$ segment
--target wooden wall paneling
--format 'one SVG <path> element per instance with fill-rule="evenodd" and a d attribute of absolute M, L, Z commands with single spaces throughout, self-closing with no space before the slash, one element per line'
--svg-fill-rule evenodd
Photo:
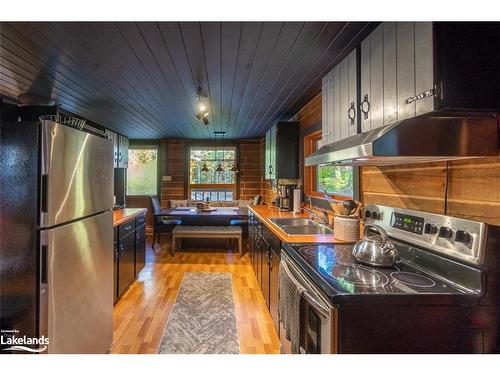
<path fill-rule="evenodd" d="M 267 22 L 263 24 L 262 33 L 264 36 L 259 39 L 258 46 L 255 53 L 249 78 L 245 88 L 242 103 L 239 110 L 236 123 L 242 137 L 247 136 L 246 123 L 248 116 L 251 115 L 251 104 L 258 90 L 260 81 L 270 60 L 273 50 L 284 27 L 284 23 L 278 22 Z"/>
<path fill-rule="evenodd" d="M 221 82 L 222 106 L 223 110 L 222 111 L 220 124 L 218 124 L 218 130 L 226 131 L 226 136 L 229 138 L 234 137 L 234 132 L 229 126 L 231 110 L 233 104 L 234 88 L 236 71 L 241 45 L 241 36 L 242 34 L 241 23 L 227 22 L 229 23 L 222 23 L 222 34 L 221 39 L 222 43 L 221 66 L 222 71 Z"/>
<path fill-rule="evenodd" d="M 61 105 L 62 110 L 76 114 L 131 138 L 142 139 L 174 138 L 211 139 L 215 126 L 223 127 L 231 138 L 258 138 L 277 120 L 289 117 L 319 93 L 321 75 L 355 40 L 368 23 L 328 23 L 318 22 L 252 23 L 224 22 L 218 29 L 214 23 L 136 22 L 3 22 L 2 27 L 2 49 L 8 40 L 16 45 L 15 60 L 11 55 L 1 61 L 0 79 L 2 83 L 1 94 L 13 99 L 25 91 L 49 96 Z M 211 101 L 218 99 L 216 86 L 220 92 L 219 104 L 211 103 L 212 121 L 209 127 L 201 126 L 194 118 L 196 103 L 196 89 L 199 84 L 209 87 Z M 220 71 L 222 65 L 222 83 Z"/>
<path fill-rule="evenodd" d="M 110 72 L 104 68 L 110 60 L 97 64 L 91 60 L 87 51 L 87 40 L 95 40 L 95 38 L 74 41 L 64 27 L 81 27 L 76 23 L 25 23 L 12 25 L 17 30 L 9 32 L 9 36 L 23 35 L 23 39 L 17 42 L 26 47 L 28 53 L 34 53 L 34 60 L 38 63 L 49 61 L 57 62 L 56 68 L 48 64 L 42 65 L 50 75 L 53 70 L 56 76 L 68 79 L 70 83 L 61 82 L 65 87 L 73 89 L 85 87 L 88 95 L 84 100 L 90 107 L 92 112 L 99 108 L 113 109 L 114 113 L 128 115 L 128 123 L 131 117 L 138 121 L 137 113 L 131 112 L 122 105 L 112 103 L 112 99 L 123 92 L 119 85 L 121 80 L 109 76 Z M 148 118 L 146 121 L 140 120 L 143 126 L 151 128 L 151 122 Z M 114 85 L 112 95 L 104 89 Z M 102 119 L 96 119 L 91 114 L 88 118 L 97 122 L 102 122 Z M 74 35 L 89 35 L 89 30 L 85 29 L 84 33 Z M 53 53 L 49 56 L 40 46 Z M 92 54 L 92 59 L 98 59 L 98 54 Z M 73 112 L 80 107 L 73 105 Z M 113 79 L 112 84 L 108 79 Z M 124 130 L 114 129 L 122 132 Z"/>
<path fill-rule="evenodd" d="M 154 61 L 136 24 L 134 23 L 117 23 L 112 27 L 106 27 L 101 31 L 111 38 L 108 43 L 114 43 L 116 47 L 116 54 L 121 56 L 125 64 L 140 83 L 137 89 L 144 92 L 143 97 L 149 96 L 151 99 L 149 109 L 155 113 L 155 120 L 166 125 L 161 136 L 166 137 L 176 133 L 182 135 L 185 128 L 179 124 L 177 120 L 182 120 L 182 117 L 171 115 L 176 112 L 176 107 L 169 111 L 165 111 L 164 108 L 168 104 L 169 92 L 166 90 L 169 85 L 164 84 L 163 76 L 154 63 Z"/>
<path fill-rule="evenodd" d="M 453 216 L 463 217 L 485 222 L 496 225 L 500 225 L 500 155 L 499 157 L 483 158 L 471 160 L 457 161 L 453 161 L 449 163 L 447 214 Z"/>
<path fill-rule="evenodd" d="M 255 141 L 244 141 L 239 144 L 239 199 L 246 199 L 244 200 L 252 199 L 257 195 L 261 195 L 261 183 L 263 167 L 261 161 L 261 140 Z"/>
<path fill-rule="evenodd" d="M 196 97 L 197 87 L 201 86 L 204 90 L 208 90 L 208 78 L 205 61 L 204 50 L 201 33 L 200 24 L 195 22 L 181 22 L 178 25 L 184 51 L 191 75 L 191 81 L 187 78 L 183 81 L 186 92 L 191 93 L 192 98 L 193 114 L 196 112 Z M 216 128 L 217 126 L 212 119 L 211 123 L 207 126 L 203 125 L 200 121 L 197 130 L 201 137 L 209 139 L 213 137 L 213 130 L 221 130 Z M 214 104 L 209 95 L 210 107 Z"/>
<path fill-rule="evenodd" d="M 184 109 L 188 111 L 184 116 L 193 116 L 196 111 L 196 94 L 197 88 L 200 84 L 203 89 L 207 90 L 208 86 L 202 53 L 201 40 L 199 33 L 199 27 L 195 24 L 190 27 L 184 23 L 184 30 L 179 23 L 161 22 L 158 25 L 163 37 L 165 44 L 168 49 L 176 71 L 186 96 L 191 99 L 191 105 L 187 105 Z M 204 126 L 199 122 L 195 122 L 196 126 L 192 127 L 190 134 L 192 134 L 191 138 L 201 138 L 212 139 L 213 120 L 212 125 L 208 127 Z M 200 50 L 196 52 L 200 59 L 195 68 L 198 71 L 193 71 L 187 49 L 186 40 L 194 40 Z M 196 34 L 191 35 L 190 31 Z M 214 104 L 210 102 L 211 107 Z"/>
<path fill-rule="evenodd" d="M 3 27 L 2 32 L 9 31 L 9 36 L 2 35 L 1 51 L 0 55 L 1 73 L 3 78 L 11 79 L 11 83 L 15 88 L 15 96 L 28 91 L 43 96 L 47 96 L 51 94 L 56 94 L 59 103 L 63 104 L 67 110 L 73 110 L 79 108 L 82 115 L 92 113 L 95 109 L 92 105 L 94 92 L 84 89 L 77 83 L 82 77 L 75 77 L 71 71 L 67 69 L 61 64 L 56 71 L 49 63 L 53 58 L 35 45 L 30 43 L 30 50 L 36 50 L 36 55 L 24 49 L 19 45 L 25 43 L 23 37 L 11 28 Z M 76 82 L 71 85 L 66 82 Z M 110 102 L 109 107 L 114 107 Z M 82 89 L 86 91 L 82 95 Z M 105 100 L 102 104 L 106 104 Z"/>
<path fill-rule="evenodd" d="M 203 89 L 208 91 L 210 112 L 209 117 L 210 122 L 209 127 L 211 131 L 215 131 L 215 126 L 221 123 L 222 110 L 221 103 L 222 103 L 221 76 L 221 32 L 222 24 L 219 22 L 210 22 L 208 23 L 201 23 L 201 36 L 203 48 L 203 56 L 205 65 L 205 69 L 207 73 L 207 86 L 203 88 Z M 219 127 L 217 130 L 221 130 Z"/>
<path fill-rule="evenodd" d="M 321 90 L 321 78 L 324 76 L 364 38 L 378 23 L 354 22 L 350 22 L 346 24 L 340 23 L 329 23 L 329 27 L 337 28 L 338 32 L 332 40 L 330 40 L 323 53 L 315 59 L 310 61 L 307 70 L 301 74 L 296 74 L 294 84 L 286 89 L 287 96 L 280 96 L 281 104 L 275 107 L 270 116 L 266 117 L 267 124 L 262 127 L 266 129 L 279 119 L 285 119 L 290 117 L 299 111 L 302 107 L 316 96 Z"/>
<path fill-rule="evenodd" d="M 285 82 L 278 87 L 279 91 L 272 96 L 270 103 L 267 102 L 263 112 L 259 113 L 258 121 L 256 128 L 257 133 L 262 128 L 266 129 L 269 123 L 268 118 L 274 114 L 277 107 L 290 98 L 290 92 L 295 90 L 298 81 L 302 81 L 304 77 L 312 67 L 323 54 L 325 51 L 314 47 L 320 45 L 328 46 L 342 28 L 343 23 L 327 23 L 325 24 L 320 24 L 321 30 L 317 33 L 309 47 L 301 46 L 297 51 L 297 56 L 293 64 L 290 68 L 285 77 Z M 316 80 L 321 80 L 322 77 L 316 77 Z M 314 35 L 315 29 L 312 34 Z"/>
<path fill-rule="evenodd" d="M 250 114 L 246 131 L 251 133 L 269 107 L 269 98 L 273 99 L 280 91 L 284 83 L 290 78 L 288 74 L 307 51 L 306 46 L 313 42 L 324 26 L 322 23 L 307 23 L 291 22 L 285 24 L 264 72 L 260 78 L 258 90 L 252 101 Z"/>
<path fill-rule="evenodd" d="M 116 24 L 127 44 L 133 51 L 139 65 L 137 70 L 146 73 L 140 77 L 143 83 L 148 82 L 147 87 L 154 88 L 160 106 L 158 108 L 162 116 L 168 127 L 174 127 L 177 134 L 182 137 L 186 138 L 193 127 L 197 125 L 193 111 L 193 116 L 185 116 L 180 109 L 185 105 L 192 104 L 195 99 L 194 94 L 187 98 L 181 91 L 177 94 L 163 70 L 159 61 L 171 62 L 162 55 L 165 60 L 157 60 L 154 54 L 154 51 L 166 52 L 161 39 L 161 34 L 154 23 L 136 24 L 138 23 Z M 170 104 L 171 109 L 165 112 L 164 108 Z"/>
<path fill-rule="evenodd" d="M 302 110 L 298 112 L 296 116 L 294 116 L 294 121 L 298 121 L 302 132 L 312 126 L 322 122 L 322 95 L 320 94 L 317 96 L 307 104 L 303 108 Z"/>
<path fill-rule="evenodd" d="M 247 85 L 249 81 L 251 72 L 255 59 L 256 52 L 261 39 L 263 26 L 263 22 L 243 22 L 240 39 L 240 45 L 235 73 L 233 91 L 231 105 L 229 111 L 228 126 L 228 130 L 227 138 L 237 138 L 241 132 L 238 122 L 238 118 L 245 94 Z"/>
<path fill-rule="evenodd" d="M 361 186 L 360 190 L 363 203 L 377 203 L 392 206 L 401 207 L 437 213 L 444 213 L 445 207 L 446 173 L 446 162 L 439 163 L 427 163 L 424 165 L 418 165 L 383 167 L 361 167 Z"/>
<path fill-rule="evenodd" d="M 151 95 L 152 91 L 145 90 L 144 84 L 150 82 L 134 64 L 137 64 L 137 58 L 130 47 L 124 39 L 123 34 L 117 29 L 117 25 L 113 23 L 55 23 L 54 26 L 60 34 L 68 35 L 70 39 L 74 40 L 76 44 L 72 48 L 73 53 L 78 54 L 78 61 L 85 61 L 82 53 L 88 54 L 92 51 L 90 63 L 85 64 L 97 68 L 94 73 L 106 83 L 99 89 L 109 88 L 107 94 L 121 101 L 123 110 L 139 116 L 143 116 L 150 127 L 155 130 L 156 138 L 168 135 L 168 129 L 162 129 L 162 123 L 163 117 L 161 112 L 157 94 Z M 115 91 L 116 86 L 121 87 L 121 90 Z"/>

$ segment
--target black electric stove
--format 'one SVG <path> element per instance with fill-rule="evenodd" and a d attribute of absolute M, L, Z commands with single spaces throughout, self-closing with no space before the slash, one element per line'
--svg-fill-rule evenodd
<path fill-rule="evenodd" d="M 321 339 L 322 335 L 331 332 L 333 346 L 329 347 L 330 352 L 347 353 L 488 353 L 500 351 L 500 254 L 500 228 L 482 223 L 441 215 L 378 205 L 369 205 L 365 212 L 365 224 L 377 224 L 385 230 L 398 251 L 401 261 L 389 269 L 360 264 L 352 255 L 353 244 L 282 244 L 281 262 L 285 269 L 291 270 L 296 281 L 308 291 L 300 301 L 311 309 L 321 311 L 316 303 L 309 302 L 312 295 L 323 307 L 323 313 L 317 314 L 329 317 L 331 330 L 315 329 L 324 325 L 310 325 L 310 318 L 301 321 L 308 338 L 315 337 L 311 342 L 320 343 L 322 353 L 326 344 Z M 330 314 L 324 314 L 325 303 L 329 306 Z"/>
<path fill-rule="evenodd" d="M 397 297 L 421 296 L 413 301 L 429 303 L 429 297 L 441 297 L 442 303 L 447 303 L 452 299 L 460 299 L 465 303 L 471 303 L 480 296 L 481 284 L 481 271 L 454 262 L 422 251 L 407 244 L 395 242 L 396 247 L 402 257 L 402 261 L 390 268 L 382 268 L 369 266 L 359 263 L 352 255 L 353 244 L 290 244 L 284 245 L 284 251 L 301 266 L 302 270 L 308 275 L 333 302 L 340 302 L 365 303 L 370 295 L 385 296 L 390 296 L 395 304 Z M 421 259 L 432 262 L 433 269 L 424 269 L 423 264 L 417 264 Z M 456 272 L 452 275 L 448 272 L 437 272 L 450 267 Z M 377 297 L 373 302 L 382 300 Z"/>

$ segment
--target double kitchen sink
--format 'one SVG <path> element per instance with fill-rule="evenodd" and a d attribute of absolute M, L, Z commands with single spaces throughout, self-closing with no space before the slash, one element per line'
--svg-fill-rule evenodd
<path fill-rule="evenodd" d="M 305 218 L 269 218 L 270 221 L 280 229 L 289 235 L 324 235 L 333 234 L 333 230 L 313 220 Z"/>

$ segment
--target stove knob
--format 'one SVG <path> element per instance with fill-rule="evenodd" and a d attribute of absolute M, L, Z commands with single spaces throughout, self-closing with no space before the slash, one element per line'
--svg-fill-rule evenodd
<path fill-rule="evenodd" d="M 379 212 L 373 211 L 371 214 L 372 219 L 379 220 L 381 217 Z"/>
<path fill-rule="evenodd" d="M 437 226 L 433 224 L 427 223 L 426 223 L 424 227 L 424 233 L 429 234 L 436 234 L 437 232 Z"/>
<path fill-rule="evenodd" d="M 453 230 L 448 227 L 443 226 L 441 227 L 440 227 L 438 236 L 443 238 L 450 239 L 451 239 L 453 235 Z"/>
<path fill-rule="evenodd" d="M 457 230 L 455 236 L 455 241 L 457 242 L 466 243 L 470 243 L 472 239 L 472 237 L 469 233 L 462 230 Z"/>

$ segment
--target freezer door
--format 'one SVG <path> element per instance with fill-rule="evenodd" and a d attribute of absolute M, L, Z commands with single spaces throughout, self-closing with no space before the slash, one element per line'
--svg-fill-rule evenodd
<path fill-rule="evenodd" d="M 108 351 L 112 342 L 113 276 L 113 236 L 112 213 L 108 211 L 88 218 L 41 232 L 40 265 L 40 333 L 49 338 L 48 353 L 104 353 Z"/>
<path fill-rule="evenodd" d="M 41 128 L 41 227 L 49 227 L 113 208 L 113 144 L 109 140 L 50 121 L 42 121 Z"/>

